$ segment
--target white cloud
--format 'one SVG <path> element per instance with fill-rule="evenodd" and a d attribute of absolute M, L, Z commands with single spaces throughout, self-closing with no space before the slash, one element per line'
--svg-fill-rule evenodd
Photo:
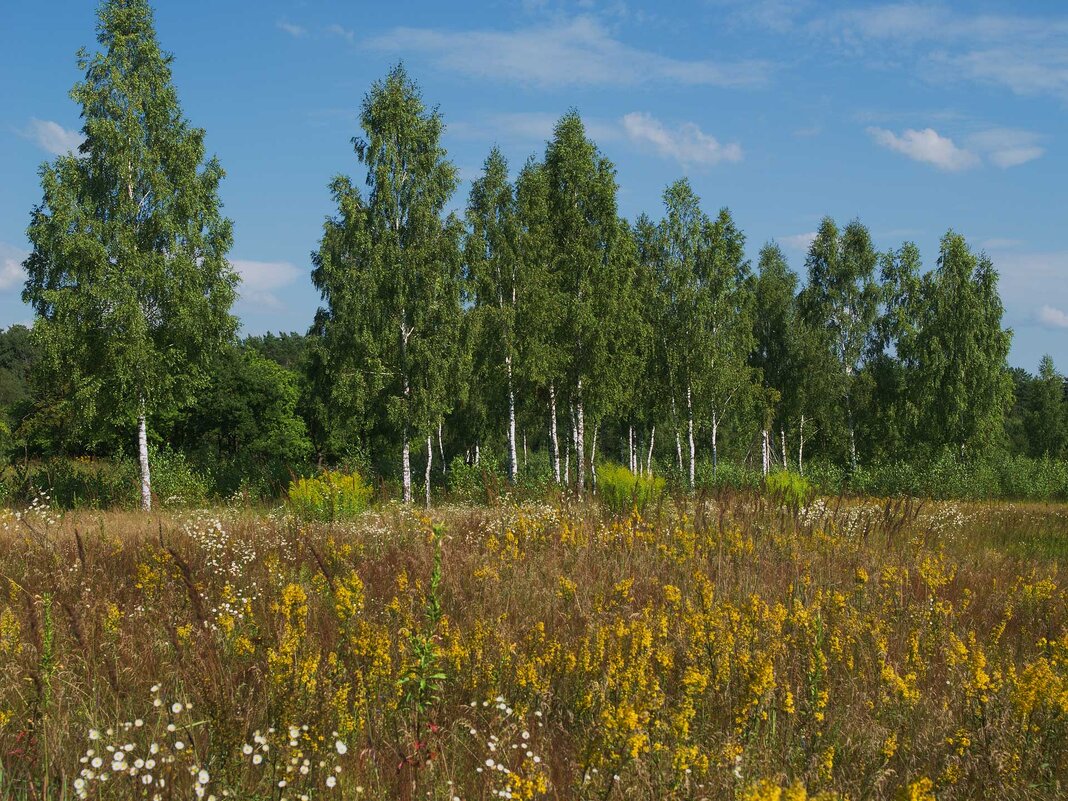
<path fill-rule="evenodd" d="M 633 111 L 622 118 L 623 131 L 631 141 L 644 145 L 651 145 L 659 155 L 674 159 L 684 166 L 691 165 L 713 166 L 723 161 L 736 162 L 743 158 L 742 147 L 736 143 L 722 144 L 714 137 L 705 133 L 694 123 L 687 122 L 671 129 L 650 114 Z"/>
<path fill-rule="evenodd" d="M 25 274 L 22 264 L 28 254 L 22 249 L 0 242 L 0 290 L 7 290 L 21 285 L 25 279 Z"/>
<path fill-rule="evenodd" d="M 545 25 L 509 31 L 493 30 L 452 31 L 436 29 L 401 27 L 367 41 L 366 45 L 372 49 L 398 54 L 425 53 L 440 67 L 472 77 L 517 82 L 547 88 L 575 86 L 628 86 L 654 82 L 731 87 L 744 87 L 764 84 L 770 68 L 763 60 L 723 64 L 706 60 L 683 60 L 627 45 L 612 36 L 599 21 L 586 15 Z"/>
<path fill-rule="evenodd" d="M 922 130 L 906 129 L 900 136 L 886 129 L 870 126 L 867 130 L 877 144 L 904 155 L 914 160 L 931 164 L 943 170 L 957 171 L 973 167 L 980 163 L 980 159 L 971 151 L 958 147 L 950 138 L 942 136 L 930 127 Z"/>
<path fill-rule="evenodd" d="M 989 161 L 1001 168 L 1017 166 L 1041 157 L 1045 151 L 1039 144 L 1041 138 L 1035 133 L 1014 129 L 997 128 L 979 132 L 968 137 L 967 142 L 970 147 L 984 153 Z"/>
<path fill-rule="evenodd" d="M 1058 308 L 1048 305 L 1044 305 L 1039 308 L 1037 315 L 1038 322 L 1049 328 L 1068 329 L 1068 313 Z"/>
<path fill-rule="evenodd" d="M 350 43 L 354 41 L 355 34 L 352 29 L 348 29 L 339 24 L 335 23 L 327 27 L 327 33 L 346 39 Z"/>
<path fill-rule="evenodd" d="M 295 38 L 303 38 L 307 33 L 307 29 L 302 26 L 282 20 L 276 23 L 277 28 Z"/>
<path fill-rule="evenodd" d="M 282 301 L 273 293 L 290 285 L 301 275 L 301 271 L 289 262 L 274 262 L 238 259 L 233 259 L 229 261 L 241 278 L 239 293 L 242 301 L 278 309 L 283 307 Z"/>
<path fill-rule="evenodd" d="M 67 129 L 53 121 L 32 118 L 24 133 L 26 137 L 34 141 L 40 148 L 54 155 L 65 155 L 71 152 L 76 152 L 83 140 L 82 135 L 79 131 Z"/>
<path fill-rule="evenodd" d="M 962 80 L 992 84 L 1021 95 L 1052 95 L 1068 101 L 1068 15 L 994 14 L 953 9 L 949 4 L 901 2 L 856 7 L 809 20 L 804 27 L 809 33 L 835 44 L 852 55 L 863 58 L 868 64 L 911 65 L 923 79 L 933 81 Z"/>
<path fill-rule="evenodd" d="M 807 252 L 818 233 L 813 231 L 798 234 L 779 237 L 777 238 L 780 243 L 789 249 L 799 251 L 803 251 Z"/>

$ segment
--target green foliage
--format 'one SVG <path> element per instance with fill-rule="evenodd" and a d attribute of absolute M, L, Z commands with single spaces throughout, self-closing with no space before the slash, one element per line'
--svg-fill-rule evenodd
<path fill-rule="evenodd" d="M 354 518 L 366 510 L 370 505 L 375 490 L 359 473 L 345 473 L 337 471 L 325 471 L 318 476 L 298 479 L 290 483 L 288 491 L 289 506 L 298 516 L 307 519 L 326 521 Z"/>
<path fill-rule="evenodd" d="M 215 360 L 210 379 L 198 395 L 196 402 L 182 417 L 175 428 L 172 441 L 188 450 L 214 479 L 214 490 L 221 495 L 231 495 L 243 482 L 258 495 L 275 496 L 285 487 L 291 475 L 301 471 L 312 450 L 304 422 L 297 414 L 299 391 L 297 375 L 247 346 L 228 346 Z"/>
<path fill-rule="evenodd" d="M 623 466 L 609 461 L 598 466 L 597 477 L 597 492 L 600 503 L 616 515 L 627 515 L 633 510 L 643 513 L 663 496 L 666 484 L 665 479 L 659 476 L 638 476 Z"/>
<path fill-rule="evenodd" d="M 453 216 L 443 221 L 444 210 L 457 185 L 457 172 L 440 143 L 444 125 L 439 111 L 427 107 L 417 86 L 400 64 L 381 81 L 375 83 L 363 101 L 360 120 L 366 138 L 354 139 L 357 157 L 366 170 L 369 190 L 365 199 L 349 178 L 338 176 L 331 187 L 340 215 L 326 221 L 320 247 L 313 257 L 312 280 L 326 304 L 317 315 L 316 327 L 322 332 L 331 406 L 349 419 L 363 419 L 390 430 L 401 443 L 404 502 L 411 503 L 410 443 L 431 433 L 453 406 L 454 376 L 460 327 L 460 221 Z"/>
<path fill-rule="evenodd" d="M 206 476 L 199 472 L 183 452 L 164 448 L 150 451 L 150 460 L 152 464 L 153 492 L 160 504 L 165 507 L 173 507 L 203 505 L 210 496 L 209 482 Z M 133 474 L 135 465 L 130 464 L 128 470 Z"/>
<path fill-rule="evenodd" d="M 85 77 L 70 93 L 81 109 L 84 139 L 77 154 L 68 153 L 41 167 L 42 201 L 34 210 L 27 234 L 34 248 L 25 262 L 27 279 L 22 297 L 38 314 L 33 333 L 41 349 L 42 368 L 78 402 L 72 409 L 96 426 L 131 426 L 138 418 L 171 413 L 189 402 L 214 351 L 234 334 L 236 323 L 230 313 L 238 277 L 225 258 L 232 243 L 232 223 L 221 215 L 218 188 L 224 173 L 216 159 L 205 159 L 204 130 L 190 126 L 183 116 L 171 77 L 171 56 L 160 49 L 147 0 L 107 0 L 100 5 L 98 33 L 100 53 L 79 52 L 79 66 Z"/>
<path fill-rule="evenodd" d="M 447 472 L 447 484 L 450 494 L 459 501 L 471 503 L 484 503 L 493 499 L 504 489 L 507 478 L 505 470 L 494 453 L 483 452 L 477 465 L 473 463 L 468 464 L 462 456 L 456 456 L 451 463 Z"/>
<path fill-rule="evenodd" d="M 796 472 L 785 470 L 772 472 L 765 478 L 764 485 L 766 493 L 779 504 L 795 511 L 810 502 L 815 495 L 815 489 L 809 480 Z"/>

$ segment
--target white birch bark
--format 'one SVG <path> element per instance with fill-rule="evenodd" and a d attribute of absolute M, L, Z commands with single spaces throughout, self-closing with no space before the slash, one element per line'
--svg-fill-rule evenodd
<path fill-rule="evenodd" d="M 688 469 L 688 486 L 692 491 L 695 486 L 695 452 L 694 421 L 691 386 L 688 383 L 686 396 L 687 404 L 688 434 L 689 462 Z"/>
<path fill-rule="evenodd" d="M 780 434 L 781 450 L 782 460 L 782 465 L 784 470 L 788 470 L 787 453 L 787 448 L 784 428 L 780 427 Z"/>
<path fill-rule="evenodd" d="M 590 462 L 590 469 L 593 494 L 596 494 L 597 488 L 596 454 L 599 429 L 599 425 L 595 424 L 593 432 Z"/>
<path fill-rule="evenodd" d="M 718 414 L 713 412 L 712 419 L 712 437 L 711 442 L 712 446 L 713 468 L 713 476 L 718 475 Z"/>
<path fill-rule="evenodd" d="M 803 475 L 803 458 L 804 436 L 804 430 L 805 416 L 802 412 L 800 419 L 798 453 L 798 470 L 800 475 Z"/>
<path fill-rule="evenodd" d="M 407 425 L 404 425 L 402 432 L 402 474 L 403 496 L 403 503 L 410 505 L 412 502 L 412 493 L 409 437 Z"/>
<path fill-rule="evenodd" d="M 433 457 L 433 448 L 432 435 L 428 433 L 426 442 L 427 448 L 427 457 L 425 473 L 425 503 L 427 510 L 431 505 L 431 473 Z"/>
<path fill-rule="evenodd" d="M 578 491 L 581 495 L 585 489 L 586 467 L 584 444 L 585 431 L 584 410 L 582 398 L 582 383 L 580 378 L 578 385 L 578 398 L 576 406 L 576 442 L 575 446 L 576 456 L 576 475 Z"/>
<path fill-rule="evenodd" d="M 649 446 L 646 464 L 646 471 L 649 476 L 653 476 L 652 467 L 652 460 L 654 449 L 656 428 L 654 424 L 651 431 Z"/>
<path fill-rule="evenodd" d="M 151 481 L 147 435 L 147 427 L 145 405 L 142 400 L 140 413 L 138 419 L 138 446 L 141 486 L 141 502 L 142 510 L 146 512 L 151 511 Z"/>
<path fill-rule="evenodd" d="M 437 428 L 437 436 L 439 452 L 441 463 L 441 467 L 442 475 L 445 475 L 446 471 L 446 462 L 443 445 L 442 429 L 443 425 L 440 421 Z"/>
<path fill-rule="evenodd" d="M 552 381 L 549 386 L 550 404 L 550 446 L 553 474 L 555 483 L 560 484 L 561 480 L 561 470 L 557 424 L 557 414 L 555 386 Z"/>
<path fill-rule="evenodd" d="M 515 397 L 514 392 L 512 370 L 512 359 L 510 355 L 506 357 L 509 409 L 508 432 L 509 462 L 509 480 L 513 485 L 517 482 L 518 470 L 518 465 L 516 435 Z"/>

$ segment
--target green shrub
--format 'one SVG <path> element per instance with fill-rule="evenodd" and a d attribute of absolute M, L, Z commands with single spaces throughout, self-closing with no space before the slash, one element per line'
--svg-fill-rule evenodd
<path fill-rule="evenodd" d="M 494 454 L 484 453 L 480 456 L 479 465 L 469 464 L 459 454 L 450 462 L 446 480 L 449 492 L 456 500 L 472 503 L 487 503 L 494 496 L 506 490 L 507 486 L 507 475 Z"/>
<path fill-rule="evenodd" d="M 295 513 L 302 518 L 329 521 L 355 517 L 367 509 L 373 496 L 373 487 L 358 473 L 345 473 L 338 471 L 326 471 L 316 477 L 298 479 L 290 483 L 288 491 L 289 504 Z"/>
<path fill-rule="evenodd" d="M 715 469 L 710 461 L 698 461 L 695 470 L 695 483 L 697 488 L 701 490 L 718 490 L 723 489 L 746 490 L 756 490 L 760 488 L 762 479 L 760 470 L 750 468 L 745 465 L 726 460 L 720 460 Z"/>
<path fill-rule="evenodd" d="M 779 504 L 795 511 L 810 502 L 815 494 L 815 490 L 811 482 L 803 476 L 793 471 L 780 470 L 770 473 L 764 480 L 765 490 L 769 496 Z"/>
<path fill-rule="evenodd" d="M 636 509 L 639 513 L 643 513 L 649 505 L 659 499 L 665 489 L 665 479 L 658 476 L 639 476 L 634 474 L 624 466 L 613 463 L 604 463 L 597 468 L 597 494 L 602 504 L 615 515 L 625 515 Z"/>
<path fill-rule="evenodd" d="M 162 507 L 192 506 L 205 504 L 210 494 L 208 478 L 194 468 L 183 452 L 166 449 L 162 450 L 153 449 L 150 455 L 150 470 L 153 496 Z M 140 484 L 138 464 L 133 463 L 133 467 L 135 490 Z"/>

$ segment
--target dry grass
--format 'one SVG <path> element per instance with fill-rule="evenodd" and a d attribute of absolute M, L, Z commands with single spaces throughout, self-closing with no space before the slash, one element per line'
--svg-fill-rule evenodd
<path fill-rule="evenodd" d="M 0 794 L 3 798 L 461 798 L 831 798 L 1046 798 L 1062 796 L 1068 769 L 1068 599 L 1061 567 L 1068 533 L 1067 507 L 819 501 L 795 514 L 754 496 L 724 496 L 650 510 L 648 519 L 608 520 L 592 505 L 437 509 L 427 517 L 390 506 L 345 525 L 302 524 L 282 513 L 218 510 L 149 518 L 133 513 L 7 514 L 0 535 Z"/>

